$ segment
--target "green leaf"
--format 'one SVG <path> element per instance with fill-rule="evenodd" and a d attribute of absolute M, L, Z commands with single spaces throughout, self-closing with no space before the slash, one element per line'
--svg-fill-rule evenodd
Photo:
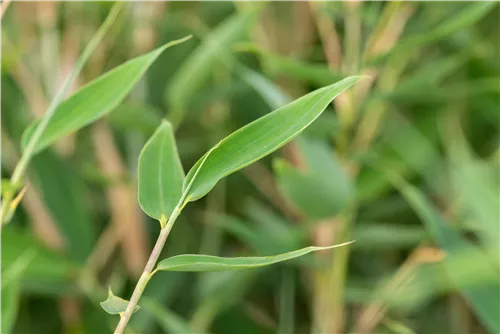
<path fill-rule="evenodd" d="M 305 158 L 304 162 L 307 166 L 304 171 L 297 169 L 281 158 L 274 161 L 274 169 L 278 177 L 278 184 L 285 197 L 300 211 L 309 218 L 318 219 L 328 218 L 334 216 L 345 208 L 353 198 L 354 188 L 351 181 L 336 159 L 334 154 L 330 148 L 321 142 L 300 138 L 299 143 L 299 147 L 301 152 Z"/>
<path fill-rule="evenodd" d="M 105 74 L 83 87 L 60 105 L 54 113 L 41 137 L 34 148 L 33 153 L 39 152 L 52 144 L 61 138 L 95 121 L 110 112 L 125 98 L 148 68 L 165 49 L 185 41 L 192 36 L 189 36 L 182 39 L 172 41 L 146 54 L 128 61 Z M 28 126 L 23 134 L 22 143 L 24 149 L 34 133 L 40 121 L 38 120 Z"/>
<path fill-rule="evenodd" d="M 182 118 L 186 107 L 195 92 L 199 90 L 209 79 L 215 65 L 219 62 L 221 57 L 228 53 L 230 45 L 242 37 L 253 25 L 258 18 L 262 6 L 258 6 L 253 10 L 238 13 L 228 18 L 204 39 L 200 46 L 196 49 L 182 65 L 168 86 L 166 93 L 166 100 L 172 107 L 174 124 L 177 124 Z"/>
<path fill-rule="evenodd" d="M 329 86 L 316 90 L 273 112 L 243 127 L 221 141 L 203 156 L 190 170 L 184 182 L 183 189 L 186 202 L 197 200 L 207 194 L 215 185 L 221 179 L 275 151 L 294 138 L 315 120 L 326 108 L 334 98 L 357 82 L 361 78 L 358 76 L 352 76 Z"/>
<path fill-rule="evenodd" d="M 430 204 L 419 190 L 394 174 L 389 174 L 388 176 L 395 186 L 401 193 L 419 216 L 431 235 L 436 241 L 449 255 L 444 260 L 444 265 L 450 280 L 461 292 L 466 300 L 468 301 L 478 317 L 491 332 L 496 333 L 500 332 L 500 323 L 498 317 L 500 310 L 497 300 L 497 296 L 500 295 L 500 286 L 497 268 L 491 266 L 491 260 L 478 248 L 461 237 L 459 233 L 450 226 Z M 450 261 L 449 257 L 462 252 L 472 254 L 476 259 L 476 263 L 479 267 L 478 272 L 487 277 L 495 284 L 466 286 L 459 280 L 455 274 L 455 268 Z"/>
<path fill-rule="evenodd" d="M 166 220 L 170 215 L 181 197 L 182 191 L 182 185 L 184 178 L 184 173 L 177 150 L 173 129 L 170 123 L 164 120 L 152 136 L 145 145 L 139 157 L 138 170 L 138 200 L 140 205 L 144 212 L 153 218 L 160 220 Z"/>
<path fill-rule="evenodd" d="M 126 309 L 129 302 L 129 301 L 121 298 L 114 295 L 110 287 L 108 290 L 108 296 L 106 300 L 102 302 L 100 302 L 101 307 L 108 313 L 114 315 L 119 314 L 125 312 Z M 140 307 L 137 304 L 134 308 L 133 313 L 134 313 L 139 310 Z"/>
<path fill-rule="evenodd" d="M 157 266 L 157 270 L 170 271 L 188 271 L 192 272 L 211 271 L 221 271 L 236 270 L 254 268 L 265 266 L 299 257 L 314 251 L 324 250 L 347 245 L 352 243 L 352 241 L 340 244 L 324 247 L 317 247 L 311 246 L 294 251 L 273 256 L 257 257 L 233 257 L 233 258 L 204 255 L 192 255 L 190 254 L 174 256 L 161 261 Z"/>

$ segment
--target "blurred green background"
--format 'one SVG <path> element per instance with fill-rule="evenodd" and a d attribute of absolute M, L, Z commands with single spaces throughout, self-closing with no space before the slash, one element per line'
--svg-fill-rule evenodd
<path fill-rule="evenodd" d="M 257 270 L 214 273 L 158 273 L 150 282 L 130 325 L 130 333 L 500 333 L 499 247 L 500 5 L 492 2 L 128 2 L 72 87 L 72 92 L 112 68 L 169 41 L 192 34 L 194 38 L 163 53 L 124 102 L 108 116 L 61 141 L 32 159 L 25 180 L 29 186 L 12 220 L 1 230 L 1 333 L 111 333 L 119 318 L 105 313 L 99 305 L 111 285 L 115 294 L 128 299 L 159 232 L 159 224 L 141 213 L 136 200 L 136 173 L 138 154 L 163 117 L 173 121 L 183 167 L 189 169 L 203 153 L 234 130 L 308 92 L 350 75 L 364 74 L 370 77 L 343 94 L 298 138 L 270 156 L 221 181 L 204 199 L 188 205 L 171 233 L 162 257 L 186 253 L 200 253 L 224 256 L 267 255 L 311 245 L 328 245 L 356 239 L 354 245 Z M 30 121 L 40 117 L 114 3 L 110 2 L 2 2 L 1 143 L 2 178 L 8 178 L 20 156 L 20 135 Z"/>

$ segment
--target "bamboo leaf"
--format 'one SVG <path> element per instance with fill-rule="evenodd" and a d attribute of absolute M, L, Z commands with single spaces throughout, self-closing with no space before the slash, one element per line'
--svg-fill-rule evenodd
<path fill-rule="evenodd" d="M 192 272 L 211 271 L 221 271 L 247 269 L 265 266 L 299 257 L 314 251 L 324 250 L 344 246 L 350 244 L 355 241 L 352 241 L 340 244 L 324 247 L 317 247 L 311 246 L 294 251 L 273 256 L 257 257 L 221 257 L 205 255 L 194 255 L 188 254 L 171 257 L 161 261 L 157 266 L 157 270 L 168 271 L 188 271 Z"/>
<path fill-rule="evenodd" d="M 125 311 L 129 301 L 121 298 L 114 295 L 110 287 L 108 290 L 108 298 L 104 301 L 100 303 L 101 307 L 108 313 L 114 315 L 119 314 Z M 133 311 L 134 313 L 139 310 L 140 307 L 136 305 Z"/>
<path fill-rule="evenodd" d="M 178 202 L 182 193 L 182 185 L 184 178 L 184 173 L 177 150 L 173 129 L 170 123 L 164 120 L 145 145 L 139 157 L 138 170 L 138 200 L 141 207 L 144 212 L 153 218 L 160 220 L 168 218 Z"/>
<path fill-rule="evenodd" d="M 352 76 L 329 86 L 316 90 L 273 112 L 243 127 L 221 141 L 203 156 L 191 169 L 186 177 L 183 187 L 186 202 L 197 200 L 207 194 L 215 185 L 221 179 L 277 150 L 298 135 L 320 115 L 334 98 L 357 82 L 361 78 L 357 76 Z"/>
<path fill-rule="evenodd" d="M 189 36 L 182 39 L 172 41 L 146 54 L 128 61 L 105 74 L 83 87 L 60 105 L 54 113 L 41 137 L 34 148 L 33 153 L 39 152 L 52 144 L 59 139 L 95 121 L 110 112 L 125 98 L 149 67 L 165 49 L 185 41 L 192 36 Z M 24 149 L 40 123 L 39 119 L 28 126 L 23 134 L 22 143 Z"/>

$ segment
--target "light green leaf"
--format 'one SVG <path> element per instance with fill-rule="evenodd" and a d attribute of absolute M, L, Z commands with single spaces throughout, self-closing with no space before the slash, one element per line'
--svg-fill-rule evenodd
<path fill-rule="evenodd" d="M 221 141 L 203 156 L 190 170 L 184 182 L 183 189 L 186 202 L 197 200 L 207 194 L 215 185 L 221 179 L 275 151 L 297 136 L 321 114 L 334 98 L 357 82 L 362 77 L 352 76 L 329 86 L 316 90 L 273 112 L 243 127 Z"/>
<path fill-rule="evenodd" d="M 119 314 L 125 312 L 126 309 L 129 302 L 129 301 L 121 298 L 114 295 L 110 287 L 108 290 L 108 296 L 106 300 L 100 303 L 101 307 L 108 313 L 114 315 Z M 137 304 L 134 308 L 133 313 L 134 313 L 139 310 L 140 307 Z"/>
<path fill-rule="evenodd" d="M 182 191 L 182 185 L 184 178 L 184 173 L 180 159 L 177 150 L 173 129 L 170 123 L 164 120 L 152 136 L 145 145 L 139 157 L 138 170 L 138 200 L 140 205 L 144 212 L 153 218 L 160 220 L 166 220 L 170 215 L 181 197 Z"/>
<path fill-rule="evenodd" d="M 205 255 L 192 255 L 190 254 L 174 256 L 161 261 L 157 266 L 157 270 L 168 271 L 188 271 L 192 272 L 209 271 L 219 271 L 236 270 L 254 268 L 265 266 L 299 257 L 314 251 L 324 250 L 344 246 L 350 244 L 355 241 L 351 241 L 341 244 L 324 247 L 317 247 L 311 246 L 294 251 L 273 256 L 257 257 L 221 257 Z"/>
<path fill-rule="evenodd" d="M 192 36 L 189 36 L 182 39 L 172 41 L 146 54 L 128 61 L 105 74 L 83 87 L 60 105 L 54 113 L 41 137 L 34 148 L 33 153 L 39 152 L 52 144 L 59 139 L 95 121 L 110 112 L 125 98 L 149 67 L 165 49 L 185 41 Z M 24 149 L 34 133 L 40 121 L 38 120 L 28 126 L 23 134 L 22 143 Z"/>
<path fill-rule="evenodd" d="M 152 135 L 157 128 L 159 123 L 161 122 L 160 111 L 151 105 L 135 102 L 130 103 L 124 103 L 119 106 L 109 115 L 108 119 L 111 126 L 122 131 L 134 131 L 142 134 L 148 137 Z"/>
<path fill-rule="evenodd" d="M 230 45 L 242 37 L 254 23 L 257 19 L 262 6 L 256 6 L 255 9 L 236 14 L 230 17 L 222 23 L 204 39 L 200 46 L 196 49 L 182 65 L 168 86 L 166 93 L 166 100 L 172 107 L 172 118 L 175 125 L 182 119 L 186 107 L 193 94 L 203 86 L 209 79 L 214 67 L 228 52 Z"/>

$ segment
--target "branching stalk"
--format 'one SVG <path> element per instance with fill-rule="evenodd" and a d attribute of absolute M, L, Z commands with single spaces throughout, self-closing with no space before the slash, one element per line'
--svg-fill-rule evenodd
<path fill-rule="evenodd" d="M 181 212 L 183 199 L 181 200 L 172 213 L 166 225 L 162 229 L 144 269 L 135 287 L 131 298 L 124 313 L 121 316 L 120 321 L 115 330 L 114 334 L 122 334 L 124 331 L 138 302 L 142 295 L 150 279 L 154 273 L 153 270 L 163 249 L 171 229 Z"/>

